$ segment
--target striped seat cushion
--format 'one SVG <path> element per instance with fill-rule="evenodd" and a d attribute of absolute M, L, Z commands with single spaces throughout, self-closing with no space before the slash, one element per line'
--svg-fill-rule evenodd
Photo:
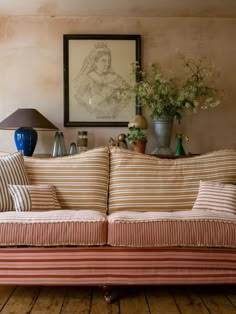
<path fill-rule="evenodd" d="M 55 210 L 62 209 L 57 199 L 56 194 L 55 187 L 51 185 L 9 185 L 8 187 L 13 200 L 15 211 L 34 211 L 51 210 Z"/>
<path fill-rule="evenodd" d="M 199 193 L 193 207 L 193 210 L 210 210 L 236 214 L 236 186 L 231 184 L 224 184 L 216 182 L 200 181 Z"/>
<path fill-rule="evenodd" d="M 109 201 L 109 213 L 125 210 L 144 211 L 166 211 L 191 210 L 198 193 L 200 180 L 211 181 L 215 181 L 223 183 L 234 183 L 236 180 L 236 150 L 226 150 L 218 151 L 199 156 L 189 158 L 173 159 L 162 159 L 151 156 L 140 154 L 126 150 L 122 150 L 116 147 L 111 147 L 110 168 Z"/>
<path fill-rule="evenodd" d="M 3 246 L 26 246 L 51 246 L 74 245 L 103 245 L 106 243 L 107 233 L 107 220 L 106 215 L 97 211 L 83 210 L 79 211 L 65 210 L 54 210 L 56 211 L 28 212 L 5 212 L 0 214 L 0 245 Z"/>
<path fill-rule="evenodd" d="M 117 212 L 108 216 L 108 244 L 114 246 L 145 247 L 177 247 L 181 246 L 186 247 L 236 247 L 236 216 L 232 214 L 220 213 L 199 210 L 191 211 L 163 212 Z"/>
<path fill-rule="evenodd" d="M 17 152 L 18 153 L 15 153 L 3 156 L 0 157 L 0 211 L 9 211 L 14 210 L 14 208 L 11 196 L 8 190 L 8 184 L 30 184 L 30 181 L 24 167 L 24 160 L 22 154 Z"/>
<path fill-rule="evenodd" d="M 70 156 L 54 158 L 33 158 L 25 157 L 25 165 L 32 184 L 47 184 L 54 185 L 56 188 L 57 197 L 62 209 L 78 209 L 87 210 L 85 209 L 97 210 L 106 213 L 107 207 L 108 180 L 109 176 L 109 153 L 108 148 L 102 147 L 79 154 Z"/>

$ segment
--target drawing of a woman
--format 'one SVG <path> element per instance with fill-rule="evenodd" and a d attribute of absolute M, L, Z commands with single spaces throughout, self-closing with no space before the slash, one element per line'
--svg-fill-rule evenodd
<path fill-rule="evenodd" d="M 78 75 L 75 79 L 75 97 L 80 105 L 84 106 L 88 112 L 99 114 L 107 113 L 113 116 L 120 109 L 116 107 L 122 106 L 121 101 L 121 96 L 122 86 L 127 85 L 127 82 L 118 74 L 113 70 L 111 65 L 112 61 L 111 51 L 104 42 L 98 42 L 85 59 Z"/>

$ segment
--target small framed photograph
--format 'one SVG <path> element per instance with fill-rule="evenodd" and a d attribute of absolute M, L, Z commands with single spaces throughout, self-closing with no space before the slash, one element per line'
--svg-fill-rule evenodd
<path fill-rule="evenodd" d="M 136 63 L 141 64 L 141 35 L 88 35 L 66 34 L 63 39 L 64 49 L 64 125 L 68 127 L 87 126 L 127 126 L 130 118 L 134 116 L 138 105 L 135 96 L 122 92 L 129 84 L 133 84 L 137 78 L 135 73 L 131 76 L 132 64 Z"/>

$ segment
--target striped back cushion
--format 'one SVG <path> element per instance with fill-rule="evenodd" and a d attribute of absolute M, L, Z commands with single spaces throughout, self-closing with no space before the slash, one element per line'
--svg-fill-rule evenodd
<path fill-rule="evenodd" d="M 236 150 L 226 150 L 218 151 L 199 156 L 189 158 L 173 159 L 162 159 L 113 147 L 111 148 L 109 198 L 109 212 L 113 212 L 122 210 L 141 211 L 159 211 L 182 210 L 191 210 L 198 193 L 200 180 L 218 181 L 224 183 L 232 183 L 236 181 Z"/>
<path fill-rule="evenodd" d="M 25 170 L 24 164 L 24 160 L 22 154 L 17 152 L 17 153 L 7 155 L 3 156 L 0 157 L 0 211 L 9 211 L 14 210 L 14 208 L 11 196 L 8 190 L 8 184 L 30 184 L 30 181 Z"/>
<path fill-rule="evenodd" d="M 13 200 L 15 211 L 38 211 L 51 210 L 55 210 L 62 209 L 57 199 L 56 194 L 55 187 L 51 185 L 9 185 L 8 187 Z"/>
<path fill-rule="evenodd" d="M 102 147 L 79 154 L 64 157 L 50 158 L 39 158 L 25 157 L 25 165 L 32 184 L 50 184 L 55 186 L 58 200 L 63 209 L 84 209 L 97 210 L 105 213 L 107 209 L 108 178 L 109 176 L 109 153 L 108 148 Z"/>
<path fill-rule="evenodd" d="M 236 186 L 231 184 L 224 184 L 216 182 L 200 181 L 199 193 L 193 207 L 193 210 L 211 210 L 216 211 L 236 214 Z"/>

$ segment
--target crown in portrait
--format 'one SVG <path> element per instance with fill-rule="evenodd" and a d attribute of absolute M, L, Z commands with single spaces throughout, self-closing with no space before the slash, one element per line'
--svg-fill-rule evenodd
<path fill-rule="evenodd" d="M 97 50 L 109 51 L 110 53 L 110 49 L 107 47 L 107 43 L 103 42 L 96 42 L 94 46 L 96 50 Z"/>

